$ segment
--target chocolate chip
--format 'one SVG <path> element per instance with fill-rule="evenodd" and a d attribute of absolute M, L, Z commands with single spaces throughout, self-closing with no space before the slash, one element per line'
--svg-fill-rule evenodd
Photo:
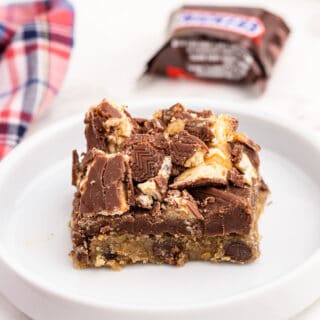
<path fill-rule="evenodd" d="M 251 259 L 252 255 L 252 249 L 244 242 L 240 240 L 236 240 L 231 242 L 225 246 L 224 251 L 225 249 L 225 256 L 229 257 L 233 260 L 241 262 L 245 262 Z"/>
<path fill-rule="evenodd" d="M 82 267 L 90 266 L 89 265 L 89 256 L 88 249 L 87 249 L 82 245 L 75 247 L 70 253 L 70 257 L 71 255 L 76 262 L 77 260 L 77 264 Z"/>
<path fill-rule="evenodd" d="M 176 265 L 178 262 L 180 255 L 183 250 L 183 244 L 170 238 L 160 242 L 154 242 L 152 248 L 154 256 L 158 258 L 161 262 L 167 263 L 172 265 Z"/>
<path fill-rule="evenodd" d="M 103 256 L 106 260 L 112 260 L 116 259 L 118 255 L 115 253 L 111 252 L 111 250 L 109 249 L 104 249 Z"/>
<path fill-rule="evenodd" d="M 72 241 L 74 245 L 78 246 L 82 244 L 83 244 L 84 240 L 85 240 L 85 238 L 80 232 L 76 230 L 72 230 Z"/>

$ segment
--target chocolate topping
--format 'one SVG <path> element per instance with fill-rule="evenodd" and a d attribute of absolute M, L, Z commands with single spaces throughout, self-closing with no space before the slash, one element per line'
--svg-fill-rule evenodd
<path fill-rule="evenodd" d="M 240 162 L 243 154 L 246 154 L 250 160 L 253 166 L 257 169 L 259 168 L 260 162 L 259 157 L 257 151 L 256 151 L 244 144 L 242 143 L 236 142 L 230 144 L 231 148 L 231 150 L 232 160 L 235 164 Z"/>
<path fill-rule="evenodd" d="M 80 208 L 80 213 L 85 213 L 114 214 L 121 214 L 128 210 L 127 200 L 126 181 L 127 177 L 126 172 L 126 161 L 123 155 L 118 154 L 114 155 L 108 155 L 101 153 L 96 153 L 93 162 L 88 165 L 85 181 L 80 188 L 81 193 Z"/>
<path fill-rule="evenodd" d="M 156 176 L 161 166 L 164 157 L 163 153 L 160 152 L 148 143 L 138 143 L 133 145 L 130 152 L 131 160 L 132 176 L 135 181 L 140 182 L 144 181 Z"/>
<path fill-rule="evenodd" d="M 135 204 L 135 190 L 133 181 L 131 168 L 129 162 L 130 161 L 125 161 L 126 169 L 125 181 L 125 185 L 127 190 L 127 197 L 128 205 L 130 206 L 134 206 Z"/>
<path fill-rule="evenodd" d="M 201 118 L 209 118 L 213 116 L 214 115 L 212 111 L 210 110 L 195 111 L 195 110 L 188 109 L 187 111 L 192 115 L 196 115 L 196 117 Z"/>
<path fill-rule="evenodd" d="M 103 100 L 100 104 L 94 107 L 90 108 L 85 117 L 85 125 L 86 123 L 85 133 L 87 141 L 87 150 L 94 148 L 102 150 L 106 152 L 113 153 L 118 151 L 125 140 L 136 130 L 138 130 L 138 124 L 134 122 L 126 111 L 124 106 L 118 106 L 112 104 L 106 100 Z"/>
<path fill-rule="evenodd" d="M 144 133 L 146 134 L 134 134 L 125 141 L 123 145 L 123 150 L 127 150 L 130 151 L 134 145 L 141 143 L 148 143 L 153 147 L 164 153 L 168 153 L 169 145 L 163 134 L 164 133 L 158 133 L 148 134 Z"/>
<path fill-rule="evenodd" d="M 151 133 L 158 132 L 163 132 L 165 128 L 165 125 L 161 119 L 151 119 L 153 120 L 149 120 L 144 123 L 145 128 L 147 132 Z"/>
<path fill-rule="evenodd" d="M 259 189 L 264 192 L 270 192 L 270 191 L 268 186 L 265 182 L 261 177 L 260 185 Z"/>
<path fill-rule="evenodd" d="M 238 169 L 234 168 L 232 168 L 228 173 L 227 179 L 235 186 L 240 188 L 244 187 L 245 182 L 244 179 L 243 174 L 240 173 Z"/>
<path fill-rule="evenodd" d="M 191 194 L 184 190 L 182 192 L 177 190 L 170 190 L 167 195 L 167 196 L 164 200 L 162 207 L 165 215 L 170 219 L 177 219 L 182 218 L 186 220 L 191 220 L 196 219 L 203 220 L 203 217 L 199 210 L 196 202 L 191 195 Z"/>
<path fill-rule="evenodd" d="M 96 149 L 94 148 L 92 149 L 87 152 L 83 154 L 83 157 L 81 163 L 81 167 L 84 168 L 91 162 L 92 162 L 94 158 L 96 153 Z"/>
<path fill-rule="evenodd" d="M 249 188 L 245 194 L 238 193 L 239 188 L 231 188 L 227 190 L 222 190 L 212 187 L 208 188 L 199 188 L 190 191 L 196 200 L 200 201 L 200 209 L 205 217 L 204 235 L 214 235 L 218 234 L 222 235 L 232 233 L 249 234 L 252 220 L 251 215 L 252 210 L 250 201 L 248 199 L 253 196 L 252 192 Z"/>
<path fill-rule="evenodd" d="M 132 118 L 122 107 L 116 107 L 105 101 L 90 109 L 86 116 L 86 136 L 89 149 L 84 155 L 80 163 L 77 151 L 73 151 L 72 183 L 78 188 L 74 198 L 73 229 L 72 237 L 74 244 L 78 246 L 74 255 L 84 260 L 88 253 L 84 242 L 100 233 L 107 234 L 111 232 L 156 235 L 185 235 L 198 237 L 236 234 L 241 235 L 249 235 L 252 225 L 252 213 L 255 209 L 258 191 L 268 190 L 258 173 L 259 162 L 257 145 L 245 136 L 236 132 L 237 120 L 225 115 L 216 116 L 210 111 L 199 112 L 185 109 L 181 104 L 177 104 L 168 109 L 157 112 L 152 120 Z M 174 245 L 162 242 L 154 246 L 154 250 L 159 259 L 179 260 L 179 254 Z M 238 243 L 225 248 L 226 254 L 234 260 L 242 261 L 245 250 Z M 247 184 L 248 174 L 243 158 L 245 154 L 256 170 L 256 175 L 251 184 Z M 168 130 L 169 125 L 172 131 Z"/>
<path fill-rule="evenodd" d="M 202 120 L 194 119 L 196 120 L 191 120 L 187 122 L 185 126 L 185 130 L 192 135 L 193 135 L 205 142 L 209 142 L 213 140 L 214 136 L 214 135 L 207 120 Z"/>
<path fill-rule="evenodd" d="M 189 112 L 179 103 L 178 103 L 172 106 L 168 109 L 162 111 L 162 118 L 161 120 L 167 125 L 174 119 L 189 120 L 193 119 Z"/>
<path fill-rule="evenodd" d="M 75 150 L 73 150 L 72 155 L 72 184 L 73 186 L 77 186 L 79 175 L 80 170 L 79 165 L 79 159 L 78 152 Z"/>
<path fill-rule="evenodd" d="M 107 140 L 103 133 L 103 129 L 102 131 L 101 126 L 98 122 L 102 120 L 94 120 L 96 121 L 87 124 L 85 128 L 85 135 L 87 143 L 87 149 L 88 151 L 93 148 L 96 148 L 105 151 L 107 151 Z"/>
<path fill-rule="evenodd" d="M 207 146 L 197 137 L 190 134 L 186 131 L 182 131 L 172 137 L 170 144 L 170 153 L 172 158 L 172 162 L 176 164 L 181 166 L 185 165 L 186 161 L 192 157 L 197 151 L 202 150 L 205 152 L 208 150 Z"/>
<path fill-rule="evenodd" d="M 261 149 L 261 147 L 256 143 L 252 140 L 247 137 L 246 134 L 240 133 L 237 132 L 234 136 L 233 139 L 234 142 L 238 142 L 245 145 L 247 147 L 256 152 L 259 152 Z"/>
<path fill-rule="evenodd" d="M 101 116 L 107 119 L 110 118 L 121 118 L 122 115 L 121 114 L 117 109 L 108 102 L 107 101 L 103 101 L 100 105 L 100 110 Z"/>
<path fill-rule="evenodd" d="M 207 187 L 203 188 L 196 188 L 191 190 L 191 194 L 195 197 L 195 199 L 200 201 L 205 204 L 208 198 L 214 199 L 214 202 L 217 202 L 230 205 L 233 206 L 242 206 L 245 210 L 247 205 L 248 207 L 247 198 L 248 197 L 243 197 L 243 195 L 239 195 L 238 192 L 241 191 L 237 188 L 220 189 L 212 187 Z"/>
<path fill-rule="evenodd" d="M 137 133 L 148 133 L 163 132 L 165 128 L 165 125 L 161 119 L 159 119 L 155 118 L 150 120 L 142 118 L 135 118 L 133 119 L 136 123 L 138 128 Z"/>
<path fill-rule="evenodd" d="M 174 177 L 175 177 L 181 174 L 185 169 L 183 166 L 179 166 L 179 165 L 174 164 L 172 165 L 172 169 L 171 176 Z"/>
<path fill-rule="evenodd" d="M 238 143 L 230 143 L 231 151 L 232 161 L 233 163 L 237 163 L 241 161 L 242 155 L 244 151 L 244 146 L 242 144 Z"/>
<path fill-rule="evenodd" d="M 158 176 L 154 178 L 154 179 L 157 189 L 161 195 L 163 197 L 164 197 L 167 191 L 168 185 L 168 179 L 162 175 L 158 175 Z"/>

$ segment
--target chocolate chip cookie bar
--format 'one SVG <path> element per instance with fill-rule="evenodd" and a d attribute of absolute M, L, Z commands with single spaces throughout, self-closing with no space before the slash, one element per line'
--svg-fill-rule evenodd
<path fill-rule="evenodd" d="M 195 260 L 242 263 L 251 262 L 259 256 L 259 244 L 258 221 L 268 194 L 268 188 L 259 173 L 259 146 L 244 134 L 237 131 L 238 121 L 233 117 L 226 115 L 216 115 L 211 110 L 197 111 L 189 110 L 178 103 L 167 109 L 155 112 L 152 119 L 133 118 L 125 107 L 104 100 L 99 104 L 90 108 L 85 117 L 85 135 L 87 143 L 87 150 L 80 158 L 77 151 L 73 151 L 72 183 L 77 188 L 74 196 L 72 217 L 70 223 L 73 247 L 70 254 L 76 267 L 80 268 L 95 267 L 107 267 L 118 269 L 127 264 L 146 263 L 181 265 L 188 261 Z"/>

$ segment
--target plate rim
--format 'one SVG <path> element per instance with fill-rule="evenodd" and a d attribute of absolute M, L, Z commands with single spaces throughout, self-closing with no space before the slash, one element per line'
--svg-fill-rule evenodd
<path fill-rule="evenodd" d="M 223 298 L 211 302 L 209 301 L 186 305 L 181 303 L 174 305 L 137 305 L 122 303 L 118 303 L 98 302 L 86 297 L 74 296 L 66 291 L 64 293 L 51 286 L 46 286 L 46 282 L 33 277 L 22 266 L 13 264 L 14 261 L 6 258 L 3 253 L 3 243 L 0 241 L 0 264 L 6 267 L 17 276 L 33 287 L 47 294 L 51 294 L 59 298 L 82 305 L 118 311 L 144 311 L 148 310 L 161 313 L 166 312 L 195 311 L 206 308 L 215 308 L 224 307 L 232 303 L 239 303 L 262 295 L 266 295 L 272 288 L 280 290 L 283 286 L 305 274 L 308 270 L 320 265 L 320 249 L 316 249 L 314 253 L 308 258 L 287 273 L 263 285 Z M 280 113 L 269 112 L 261 109 L 257 110 L 250 106 L 250 109 L 242 103 L 235 103 L 223 101 L 214 101 L 210 99 L 198 98 L 176 99 L 178 98 L 159 98 L 157 99 L 131 99 L 127 105 L 134 110 L 138 105 L 142 106 L 166 104 L 171 105 L 172 101 L 179 101 L 183 104 L 192 106 L 197 105 L 203 106 L 206 105 L 214 110 L 220 111 L 225 109 L 229 113 L 235 112 L 240 115 L 249 116 L 271 122 L 292 132 L 307 140 L 315 148 L 320 152 L 320 144 L 315 133 L 303 124 L 291 118 Z M 0 166 L 0 182 L 8 169 L 27 151 L 33 148 L 60 130 L 65 130 L 77 122 L 81 121 L 83 117 L 83 111 L 74 115 L 69 116 L 54 123 L 45 128 L 41 129 L 24 140 L 1 161 Z M 2 287 L 0 289 L 6 295 Z"/>

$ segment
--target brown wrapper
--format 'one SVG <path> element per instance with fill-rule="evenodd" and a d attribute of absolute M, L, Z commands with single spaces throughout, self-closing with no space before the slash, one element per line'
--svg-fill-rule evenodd
<path fill-rule="evenodd" d="M 289 28 L 282 18 L 268 11 L 258 8 L 215 6 L 196 6 L 188 5 L 176 10 L 171 16 L 168 27 L 168 35 L 166 43 L 151 59 L 147 65 L 146 74 L 156 74 L 176 78 L 184 78 L 220 81 L 241 84 L 252 84 L 259 83 L 261 88 L 265 88 L 265 83 L 271 75 L 272 69 L 289 34 Z"/>

